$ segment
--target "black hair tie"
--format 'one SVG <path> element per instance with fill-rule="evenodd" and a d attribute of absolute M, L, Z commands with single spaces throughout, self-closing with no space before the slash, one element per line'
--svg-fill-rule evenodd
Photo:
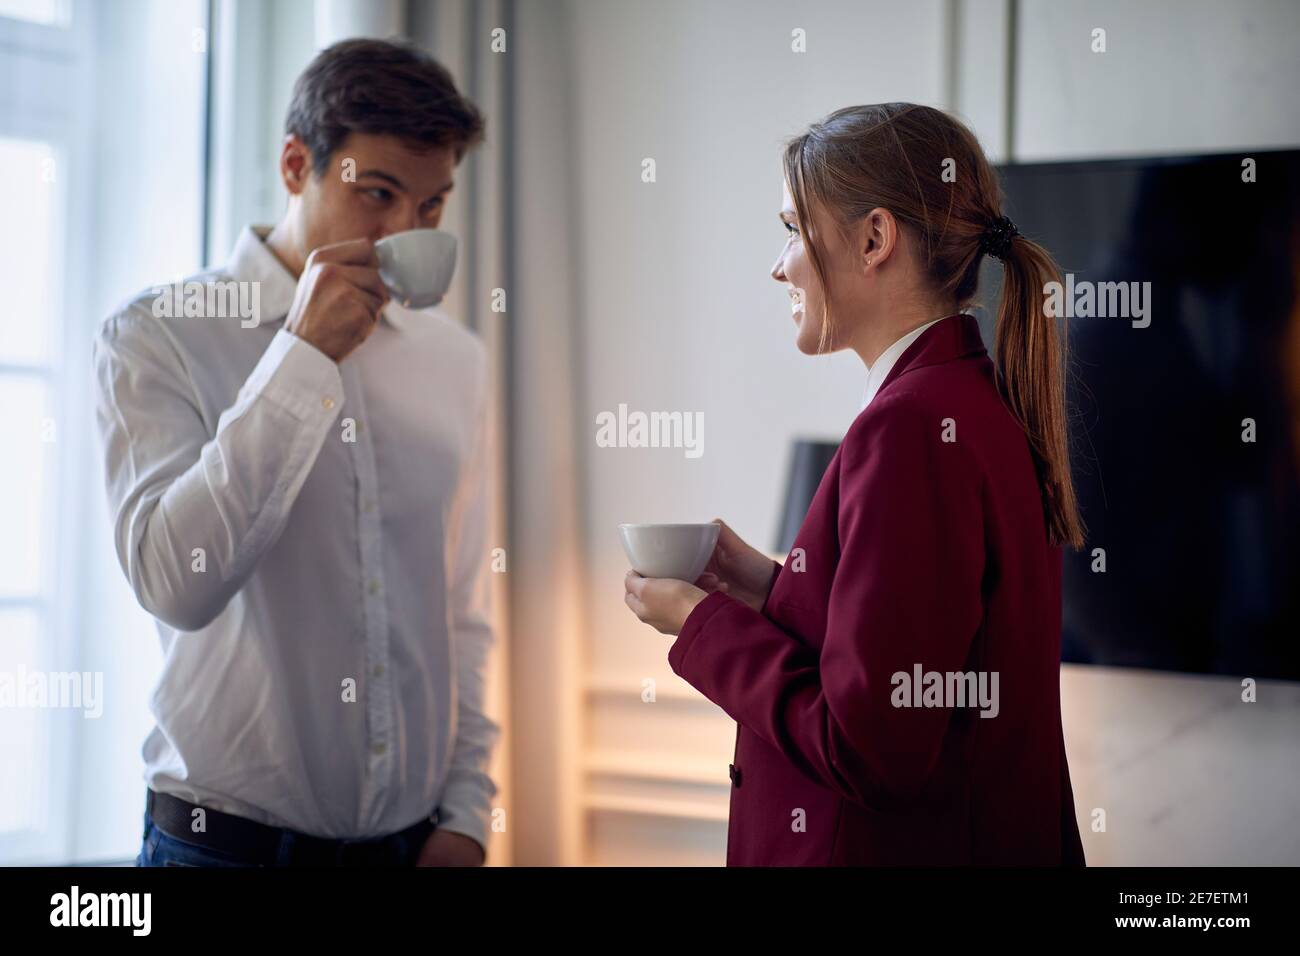
<path fill-rule="evenodd" d="M 994 220 L 986 229 L 981 237 L 980 244 L 980 251 L 1000 260 L 1004 260 L 1007 256 L 1013 239 L 1020 234 L 1013 222 L 1004 215 Z"/>

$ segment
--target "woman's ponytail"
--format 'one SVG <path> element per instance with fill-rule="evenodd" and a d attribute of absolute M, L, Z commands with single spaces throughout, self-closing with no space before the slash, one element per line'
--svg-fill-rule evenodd
<path fill-rule="evenodd" d="M 999 219 L 990 225 L 984 250 L 1003 260 L 1004 274 L 995 331 L 995 358 L 1003 397 L 1027 434 L 1037 469 L 1049 536 L 1054 544 L 1065 544 L 1077 550 L 1083 547 L 1086 532 L 1079 514 L 1070 468 L 1064 380 L 1067 346 L 1054 317 L 1047 310 L 1048 282 L 1061 283 L 1061 272 L 1051 256 L 1042 246 L 1018 234 L 1007 219 Z"/>

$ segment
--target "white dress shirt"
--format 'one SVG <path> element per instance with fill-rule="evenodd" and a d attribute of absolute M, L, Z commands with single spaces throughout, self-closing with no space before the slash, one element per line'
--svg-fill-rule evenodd
<path fill-rule="evenodd" d="M 867 385 L 860 411 L 865 409 L 870 403 L 883 384 L 893 366 L 915 339 L 928 328 L 947 317 L 941 317 L 924 324 L 906 333 L 887 348 L 869 368 Z"/>
<path fill-rule="evenodd" d="M 409 311 L 391 303 L 370 338 L 339 364 L 283 327 L 297 283 L 264 243 L 265 229 L 244 229 L 227 267 L 194 279 L 260 283 L 260 319 L 157 316 L 151 290 L 108 317 L 95 343 L 98 413 L 118 558 L 139 601 L 157 620 L 165 662 L 150 702 L 156 725 L 143 744 L 148 787 L 221 811 L 323 837 L 360 838 L 391 834 L 427 817 L 486 846 L 495 786 L 486 769 L 500 729 L 484 712 L 485 667 L 493 637 L 487 614 L 489 553 L 486 532 L 487 360 L 480 340 L 440 311 Z"/>

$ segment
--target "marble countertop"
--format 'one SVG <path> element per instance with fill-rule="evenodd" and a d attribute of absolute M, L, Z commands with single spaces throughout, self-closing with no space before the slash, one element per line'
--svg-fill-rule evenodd
<path fill-rule="evenodd" d="M 1254 704 L 1243 702 L 1242 678 L 1064 664 L 1061 679 L 1063 725 L 1078 820 L 1089 866 L 1212 865 L 1300 865 L 1300 683 L 1259 680 Z M 1105 810 L 1105 832 L 1094 831 L 1094 810 Z"/>

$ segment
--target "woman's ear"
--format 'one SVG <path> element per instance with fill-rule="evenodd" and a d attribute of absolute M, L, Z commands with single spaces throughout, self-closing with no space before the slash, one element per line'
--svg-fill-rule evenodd
<path fill-rule="evenodd" d="M 889 259 L 898 245 L 898 225 L 893 215 L 886 209 L 878 207 L 870 211 L 861 221 L 861 229 L 859 243 L 861 267 L 865 270 L 877 267 Z"/>

